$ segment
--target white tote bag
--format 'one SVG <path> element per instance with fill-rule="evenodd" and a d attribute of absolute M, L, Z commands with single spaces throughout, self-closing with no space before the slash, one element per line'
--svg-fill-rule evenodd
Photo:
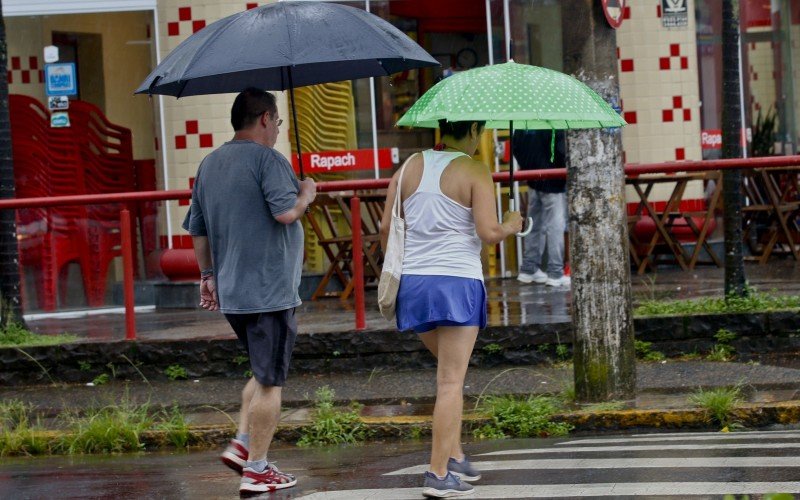
<path fill-rule="evenodd" d="M 405 220 L 400 216 L 401 210 L 401 188 L 403 175 L 405 168 L 405 164 L 399 175 L 394 203 L 392 207 L 391 220 L 387 246 L 378 288 L 378 302 L 380 311 L 383 317 L 390 321 L 395 318 L 397 296 L 402 272 L 404 253 L 405 231 Z"/>

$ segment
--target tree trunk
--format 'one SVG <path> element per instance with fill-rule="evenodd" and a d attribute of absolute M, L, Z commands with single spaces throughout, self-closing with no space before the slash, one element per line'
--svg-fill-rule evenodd
<path fill-rule="evenodd" d="M 22 323 L 18 250 L 16 232 L 16 212 L 12 210 L 0 210 L 0 328 L 12 323 Z M 7 61 L 8 55 L 4 20 L 2 16 L 2 1 L 0 0 L 0 77 L 0 135 L 0 199 L 15 198 L 15 185 L 9 112 L 7 72 Z"/>
<path fill-rule="evenodd" d="M 742 134 L 740 73 L 739 30 L 739 0 L 723 0 L 722 11 L 723 77 L 722 158 L 742 158 Z M 741 190 L 742 178 L 741 169 L 723 171 L 724 226 L 725 244 L 725 295 L 742 297 L 747 294 L 742 248 L 743 234 L 742 223 L 742 197 Z"/>
<path fill-rule="evenodd" d="M 626 208 L 622 159 L 621 133 L 619 129 L 568 131 L 568 190 L 570 245 L 572 280 L 572 316 L 574 336 L 574 379 L 577 399 L 582 403 L 614 400 L 632 400 L 635 396 L 635 371 Z M 584 82 L 608 101 L 615 104 L 619 102 L 615 31 L 607 24 L 599 2 L 594 0 L 568 0 L 563 3 L 564 12 L 571 12 L 564 30 L 565 70 Z"/>

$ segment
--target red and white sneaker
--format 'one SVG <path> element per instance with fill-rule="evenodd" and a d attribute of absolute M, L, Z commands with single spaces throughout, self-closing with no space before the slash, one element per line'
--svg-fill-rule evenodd
<path fill-rule="evenodd" d="M 221 461 L 230 468 L 240 475 L 242 475 L 243 468 L 245 467 L 247 462 L 249 451 L 242 441 L 236 439 L 232 439 L 225 450 L 220 456 Z"/>
<path fill-rule="evenodd" d="M 244 467 L 240 485 L 240 494 L 269 492 L 294 486 L 297 482 L 296 478 L 293 474 L 281 473 L 274 464 L 269 463 L 264 472 L 257 472 L 248 467 Z"/>

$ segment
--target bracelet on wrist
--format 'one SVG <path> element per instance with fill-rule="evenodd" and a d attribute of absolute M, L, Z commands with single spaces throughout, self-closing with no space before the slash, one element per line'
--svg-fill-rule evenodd
<path fill-rule="evenodd" d="M 209 269 L 201 270 L 200 273 L 201 278 L 208 277 L 213 277 L 214 273 L 214 269 L 212 268 L 207 268 Z"/>

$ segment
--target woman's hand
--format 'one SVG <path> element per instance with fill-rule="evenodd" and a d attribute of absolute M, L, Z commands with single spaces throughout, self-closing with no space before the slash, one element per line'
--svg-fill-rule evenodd
<path fill-rule="evenodd" d="M 507 211 L 503 216 L 503 220 L 502 225 L 509 235 L 515 234 L 521 232 L 523 228 L 523 224 L 524 220 L 521 215 L 520 211 Z"/>

